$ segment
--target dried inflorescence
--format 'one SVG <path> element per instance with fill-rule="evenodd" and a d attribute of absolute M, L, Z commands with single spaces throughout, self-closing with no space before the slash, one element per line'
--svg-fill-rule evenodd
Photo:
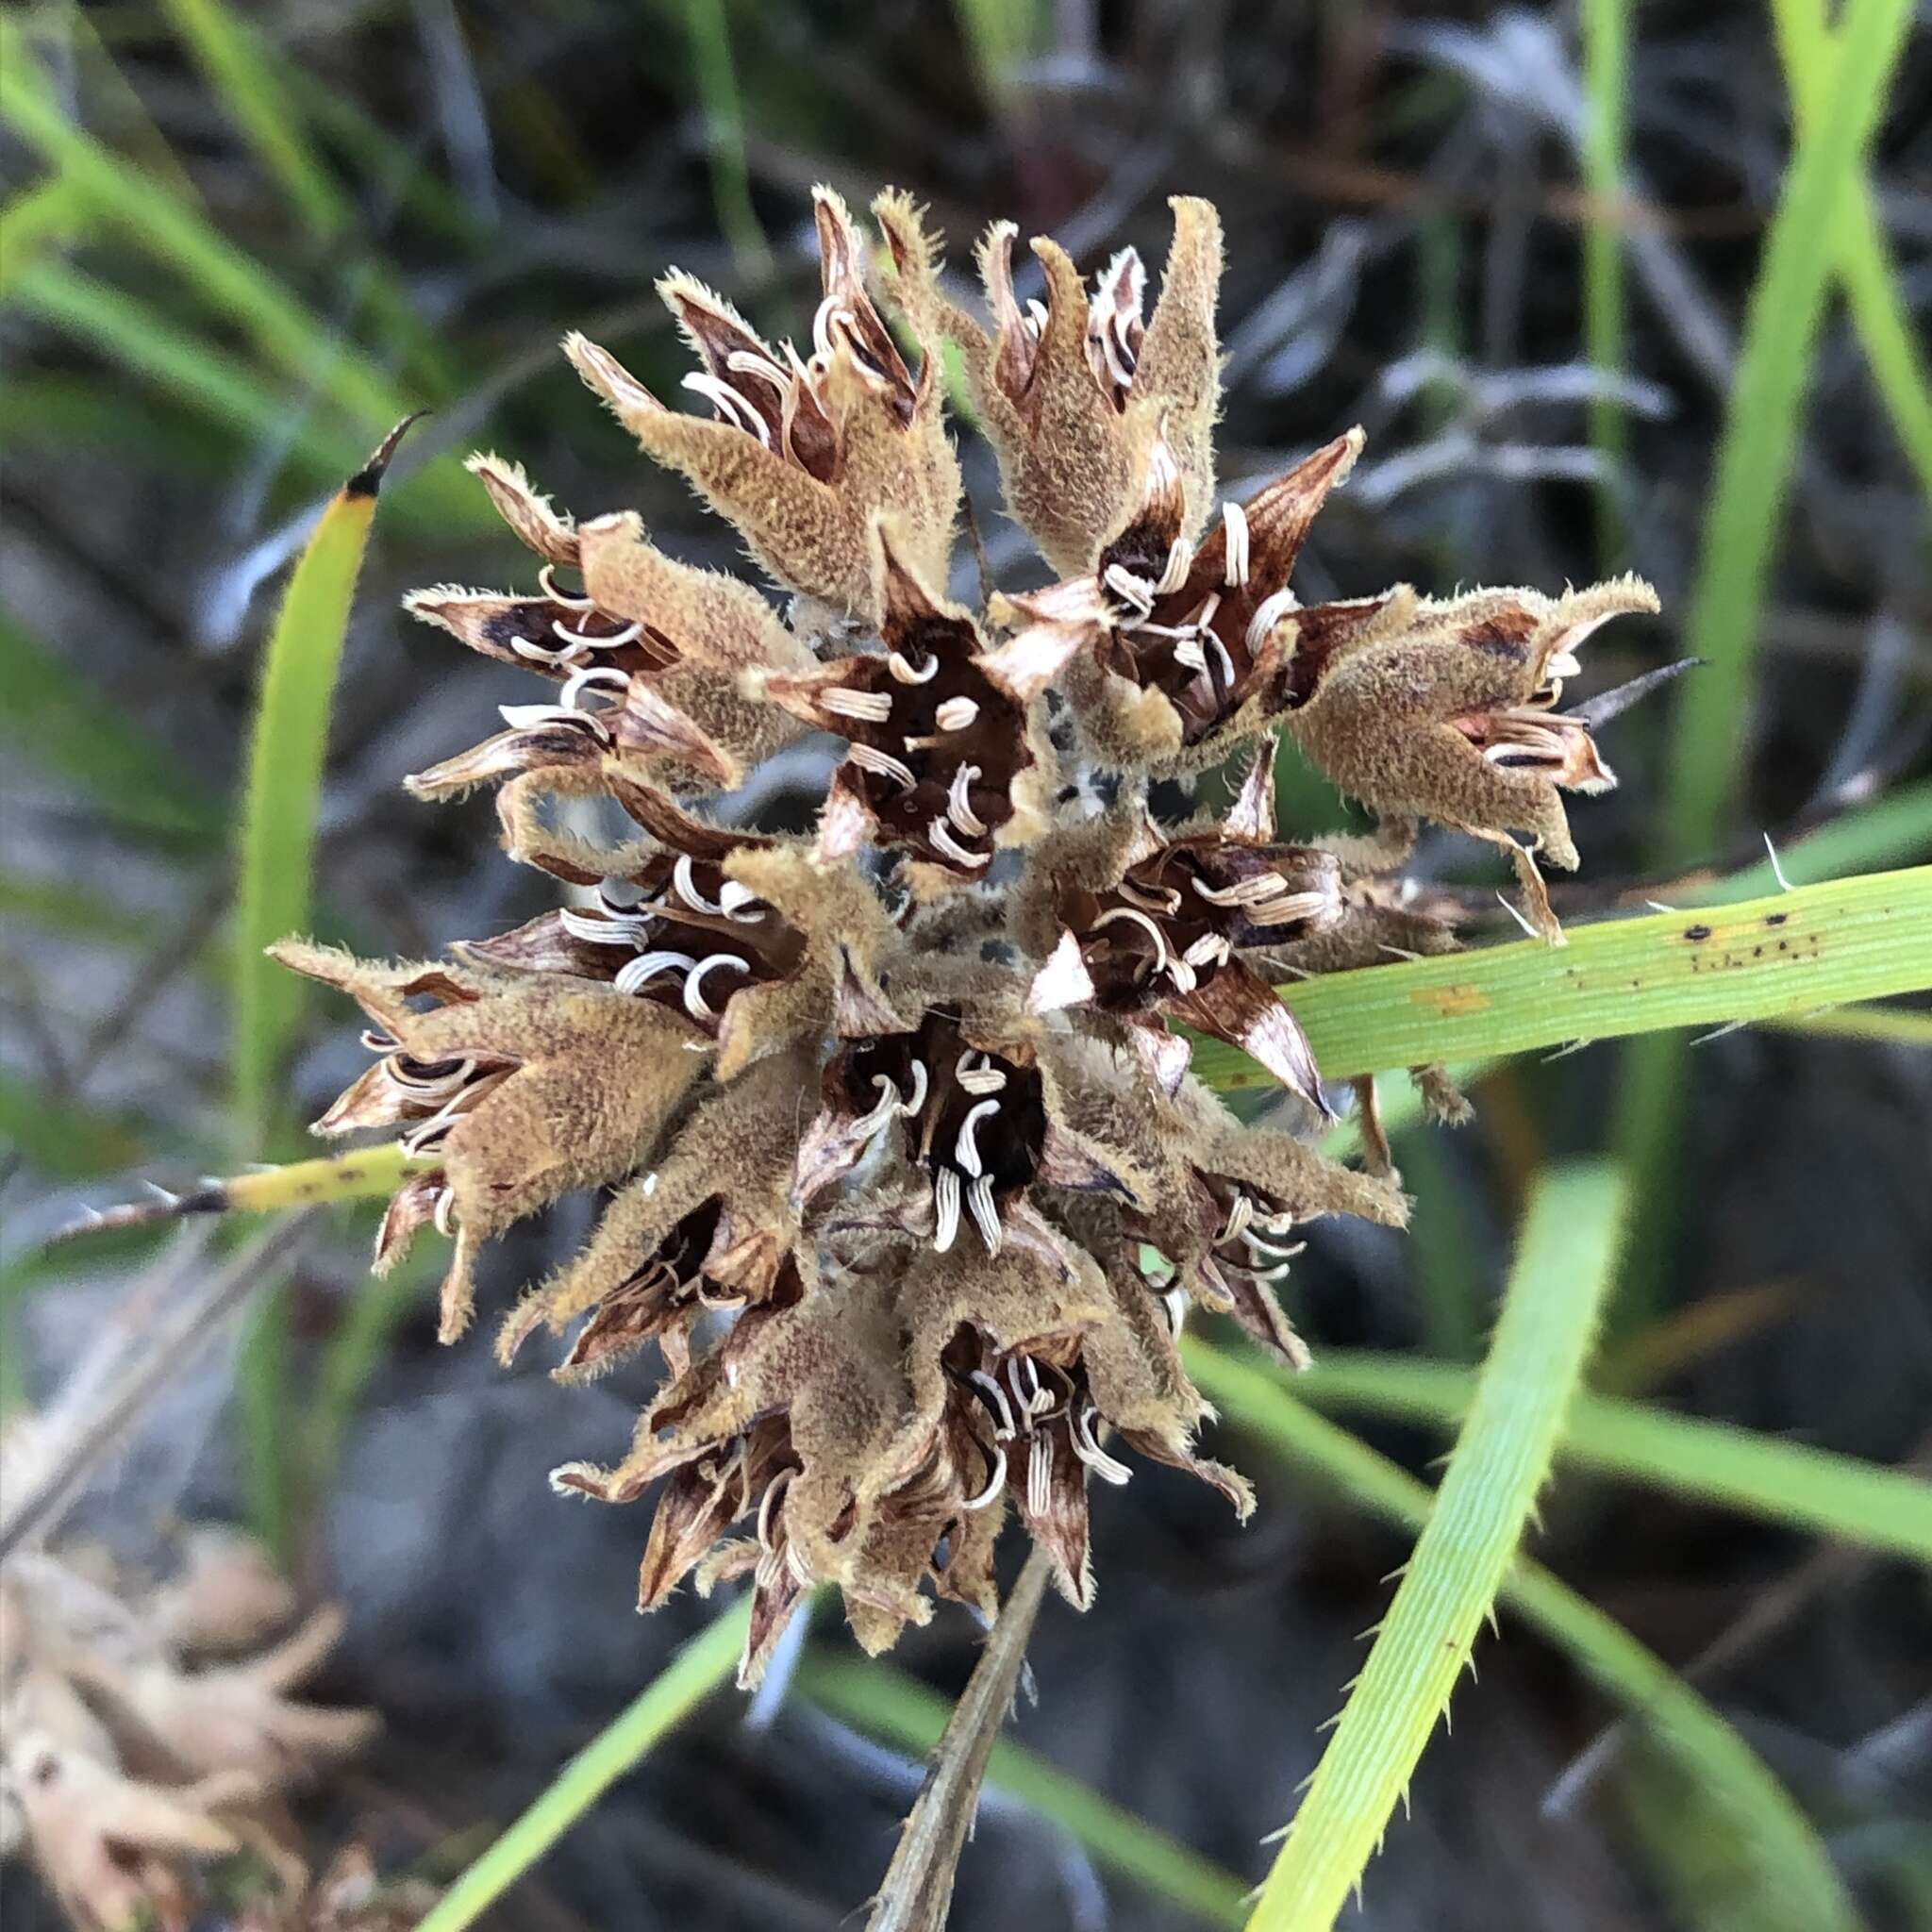
<path fill-rule="evenodd" d="M 582 337 L 566 350 L 622 422 L 727 518 L 790 603 L 661 556 L 628 512 L 575 525 L 495 457 L 472 467 L 540 566 L 528 594 L 424 591 L 410 608 L 475 648 L 556 680 L 555 701 L 505 708 L 506 731 L 411 782 L 428 796 L 495 781 L 506 848 L 576 890 L 572 902 L 432 964 L 373 965 L 301 942 L 281 957 L 360 1002 L 375 1063 L 319 1123 L 325 1132 L 391 1127 L 421 1162 L 388 1210 L 377 1262 L 388 1267 L 426 1222 L 457 1242 L 441 1302 L 446 1338 L 468 1323 L 479 1244 L 570 1189 L 615 1190 L 583 1254 L 517 1304 L 499 1342 L 506 1359 L 541 1329 L 567 1338 L 558 1375 L 589 1377 L 654 1343 L 667 1374 L 614 1465 L 565 1464 L 556 1487 L 624 1504 L 657 1490 L 639 1602 L 749 1571 L 756 1594 L 747 1678 L 809 1587 L 838 1583 L 861 1641 L 883 1648 L 940 1595 L 995 1609 L 994 1541 L 1010 1503 L 1078 1606 L 1090 1601 L 1087 1484 L 1126 1482 L 1136 1455 L 1196 1472 L 1247 1511 L 1246 1486 L 1193 1451 L 1205 1408 L 1175 1350 L 1188 1304 L 1224 1312 L 1291 1362 L 1306 1357 L 1275 1293 L 1305 1223 L 1336 1212 L 1399 1225 L 1407 1206 L 1389 1173 L 1345 1171 L 1283 1129 L 1244 1126 L 1190 1071 L 1186 1026 L 1244 1047 L 1310 1124 L 1326 1113 L 1318 1067 L 1273 980 L 1455 943 L 1448 926 L 1399 876 L 1418 820 L 1429 817 L 1510 849 L 1541 928 L 1557 937 L 1532 856 L 1575 864 L 1559 794 L 1609 785 L 1585 719 L 1555 708 L 1578 643 L 1606 616 L 1656 604 L 1634 579 L 1563 596 L 1486 591 L 1440 604 L 1407 590 L 1305 608 L 1289 581 L 1308 527 L 1362 447 L 1353 430 L 1241 503 L 1214 501 L 1219 221 L 1205 202 L 1176 200 L 1174 246 L 1150 316 L 1139 257 L 1118 254 L 1088 292 L 1064 251 L 1036 241 L 1047 293 L 1021 307 L 1004 224 L 981 246 L 990 327 L 942 291 L 938 248 L 903 195 L 874 205 L 891 260 L 881 291 L 839 197 L 817 192 L 824 286 L 808 356 L 765 342 L 723 300 L 678 274 L 661 291 L 704 367 L 686 380 L 713 416 L 675 412 Z M 950 342 L 998 455 L 1008 506 L 1060 577 L 973 610 L 947 597 L 960 476 L 941 414 L 941 350 Z M 844 741 L 814 833 L 780 837 L 702 808 L 807 730 Z M 1376 838 L 1294 843 L 1277 831 L 1272 781 L 1280 733 L 1383 820 Z M 1234 760 L 1232 806 L 1176 824 L 1149 812 L 1149 784 Z M 638 836 L 604 849 L 558 825 L 554 800 L 613 800 Z M 879 308 L 889 297 L 918 357 L 915 375 Z M 1420 1070 L 1437 1112 L 1461 1104 L 1439 1074 Z"/>
<path fill-rule="evenodd" d="M 130 1571 L 94 1545 L 14 1555 L 0 1584 L 0 1854 L 24 1849 L 82 1932 L 126 1932 L 137 1924 L 183 1932 L 206 1903 L 205 1868 L 243 1854 L 263 1875 L 275 1924 L 293 1924 L 308 1895 L 307 1875 L 283 1795 L 367 1741 L 376 1726 L 373 1713 L 316 1706 L 298 1697 L 341 1634 L 341 1614 L 325 1608 L 291 1631 L 293 1596 L 260 1546 L 235 1532 L 207 1525 L 190 1531 L 173 1572 L 158 1579 Z M 0 1464 L 16 1468 L 31 1420 L 10 1424 Z"/>

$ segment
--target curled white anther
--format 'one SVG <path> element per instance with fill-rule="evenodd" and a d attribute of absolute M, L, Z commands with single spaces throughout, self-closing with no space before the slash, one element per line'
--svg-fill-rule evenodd
<path fill-rule="evenodd" d="M 1189 1299 L 1185 1291 L 1177 1288 L 1167 1292 L 1162 1299 L 1168 1315 L 1173 1338 L 1177 1341 L 1182 1334 L 1189 1307 Z"/>
<path fill-rule="evenodd" d="M 928 682 L 937 675 L 940 665 L 937 654 L 928 656 L 923 669 L 915 670 L 908 659 L 897 650 L 889 652 L 887 660 L 890 673 L 899 682 L 909 685 L 923 685 Z"/>
<path fill-rule="evenodd" d="M 1231 590 L 1246 586 L 1249 570 L 1250 530 L 1244 508 L 1240 503 L 1225 501 L 1222 509 L 1225 554 L 1224 585 Z"/>
<path fill-rule="evenodd" d="M 961 1203 L 960 1176 L 952 1167 L 941 1166 L 934 1177 L 934 1199 L 936 1221 L 934 1242 L 935 1251 L 941 1254 L 948 1252 L 957 1237 L 960 1222 Z"/>
<path fill-rule="evenodd" d="M 692 372 L 682 377 L 682 386 L 711 403 L 720 419 L 754 436 L 766 449 L 772 446 L 770 428 L 760 412 L 734 388 L 707 372 Z"/>
<path fill-rule="evenodd" d="M 1219 636 L 1211 630 L 1204 629 L 1201 634 L 1201 641 L 1206 648 L 1212 651 L 1221 670 L 1224 691 L 1231 690 L 1235 683 L 1236 675 L 1230 654 Z"/>
<path fill-rule="evenodd" d="M 1181 894 L 1174 889 L 1162 887 L 1144 887 L 1124 876 L 1114 889 L 1120 896 L 1150 912 L 1171 915 L 1177 911 L 1181 904 Z"/>
<path fill-rule="evenodd" d="M 748 962 L 733 954 L 718 953 L 704 958 L 689 971 L 683 989 L 683 1003 L 691 1017 L 702 1022 L 713 1020 L 718 1016 L 702 995 L 702 982 L 707 974 L 724 966 L 741 974 L 750 974 L 751 969 Z"/>
<path fill-rule="evenodd" d="M 385 1075 L 391 1084 L 422 1100 L 441 1100 L 459 1091 L 475 1071 L 475 1059 L 464 1058 L 457 1060 L 447 1071 L 430 1074 L 410 1073 L 392 1058 L 385 1067 Z M 442 1065 L 440 1061 L 425 1064 Z"/>
<path fill-rule="evenodd" d="M 892 701 L 890 693 L 866 691 L 832 685 L 820 691 L 819 700 L 822 708 L 831 714 L 869 723 L 884 723 L 890 721 Z"/>
<path fill-rule="evenodd" d="M 1224 964 L 1229 957 L 1232 949 L 1230 941 L 1222 935 L 1208 934 L 1195 941 L 1187 948 L 1182 957 L 1187 964 L 1196 969 Z"/>
<path fill-rule="evenodd" d="M 438 1233 L 447 1238 L 453 1234 L 454 1213 L 456 1204 L 454 1192 L 450 1188 L 444 1187 L 438 1192 L 433 1212 L 433 1223 Z"/>
<path fill-rule="evenodd" d="M 936 818 L 928 824 L 928 838 L 934 848 L 955 863 L 970 870 L 981 870 L 991 863 L 991 854 L 971 852 L 954 837 L 951 825 L 945 818 Z"/>
<path fill-rule="evenodd" d="M 566 680 L 560 694 L 560 704 L 567 708 L 583 709 L 582 700 L 588 691 L 607 692 L 621 701 L 628 687 L 629 679 L 625 674 L 608 666 L 578 669 Z"/>
<path fill-rule="evenodd" d="M 969 801 L 970 785 L 980 776 L 981 767 L 965 763 L 957 769 L 949 788 L 947 814 L 952 823 L 969 837 L 976 838 L 984 835 L 988 828 L 985 822 L 974 811 Z"/>
<path fill-rule="evenodd" d="M 1132 1472 L 1128 1467 L 1105 1452 L 1094 1439 L 1093 1422 L 1097 1412 L 1092 1404 L 1087 1403 L 1076 1411 L 1072 1426 L 1071 1439 L 1075 1455 L 1104 1480 L 1114 1486 L 1124 1486 L 1130 1480 Z"/>
<path fill-rule="evenodd" d="M 1280 620 L 1298 607 L 1298 601 L 1291 591 L 1284 587 L 1273 593 L 1257 608 L 1247 625 L 1244 641 L 1246 649 L 1251 657 L 1257 653 L 1267 637 Z"/>
<path fill-rule="evenodd" d="M 909 1063 L 912 1085 L 912 1095 L 902 1105 L 901 1113 L 908 1117 L 916 1116 L 924 1108 L 928 1091 L 928 1073 L 923 1060 L 914 1059 Z"/>
<path fill-rule="evenodd" d="M 979 1120 L 998 1113 L 1000 1104 L 997 1098 L 989 1098 L 977 1102 L 969 1109 L 961 1123 L 956 1137 L 955 1152 L 958 1164 L 968 1176 L 977 1177 L 983 1174 L 983 1161 L 976 1146 L 975 1136 Z"/>
<path fill-rule="evenodd" d="M 633 621 L 622 626 L 618 631 L 603 636 L 582 633 L 557 620 L 552 623 L 551 629 L 568 647 L 563 655 L 571 658 L 578 649 L 615 649 L 633 641 L 641 635 L 643 626 L 640 621 Z"/>
<path fill-rule="evenodd" d="M 1187 994 L 1193 992 L 1198 985 L 1198 975 L 1194 967 L 1183 958 L 1177 956 L 1169 959 L 1165 968 L 1178 991 Z"/>
<path fill-rule="evenodd" d="M 1170 964 L 1170 953 L 1165 938 L 1158 924 L 1148 914 L 1131 907 L 1110 908 L 1092 921 L 1091 930 L 1097 932 L 1116 921 L 1127 921 L 1143 928 L 1151 940 L 1156 950 L 1156 971 Z"/>
<path fill-rule="evenodd" d="M 693 911 L 722 917 L 724 910 L 722 904 L 712 904 L 696 886 L 693 860 L 690 855 L 679 855 L 675 863 L 673 873 L 673 887 L 679 899 Z"/>
<path fill-rule="evenodd" d="M 675 971 L 688 972 L 697 963 L 693 956 L 672 950 L 656 950 L 638 956 L 620 969 L 613 981 L 614 990 L 623 993 L 634 993 L 660 974 Z"/>
<path fill-rule="evenodd" d="M 1286 891 L 1287 882 L 1280 873 L 1271 870 L 1252 874 L 1222 887 L 1211 886 L 1197 874 L 1191 877 L 1192 890 L 1202 898 L 1216 907 L 1240 907 L 1269 899 Z"/>
<path fill-rule="evenodd" d="M 364 1048 L 373 1053 L 386 1055 L 395 1050 L 401 1044 L 394 1037 L 384 1030 L 371 1027 L 363 1029 L 359 1036 L 360 1041 Z"/>
<path fill-rule="evenodd" d="M 1055 1396 L 1042 1381 L 1038 1364 L 1031 1356 L 1021 1355 L 1010 1358 L 1008 1366 L 1008 1380 L 1015 1395 L 1030 1417 L 1039 1417 L 1050 1411 L 1055 1406 Z"/>
<path fill-rule="evenodd" d="M 1026 1489 L 1027 1509 L 1036 1518 L 1043 1517 L 1048 1509 L 1051 1496 L 1052 1449 L 1050 1439 L 1043 1434 L 1034 1436 L 1029 1452 Z"/>
<path fill-rule="evenodd" d="M 1050 319 L 1050 313 L 1046 304 L 1041 298 L 1033 297 L 1028 300 L 1023 322 L 1031 334 L 1037 338 L 1043 334 Z"/>
<path fill-rule="evenodd" d="M 1006 1392 L 995 1378 L 982 1370 L 970 1371 L 968 1379 L 983 1395 L 998 1418 L 995 1432 L 995 1442 L 1010 1441 L 1018 1432 Z"/>
<path fill-rule="evenodd" d="M 724 359 L 728 373 L 751 375 L 764 382 L 782 397 L 790 388 L 790 380 L 784 371 L 766 356 L 741 349 L 729 352 Z"/>
<path fill-rule="evenodd" d="M 991 1057 L 976 1049 L 969 1048 L 958 1057 L 955 1069 L 955 1081 L 964 1091 L 975 1096 L 999 1093 L 1006 1088 L 1008 1081 L 1006 1073 L 992 1061 Z"/>
<path fill-rule="evenodd" d="M 1307 1241 L 1284 1242 L 1268 1240 L 1250 1229 L 1243 1231 L 1241 1238 L 1251 1255 L 1266 1257 L 1271 1262 L 1290 1260 L 1306 1250 Z"/>
<path fill-rule="evenodd" d="M 1225 1243 L 1244 1235 L 1253 1218 L 1256 1205 L 1253 1198 L 1244 1191 L 1237 1190 L 1221 1230 L 1215 1238 L 1215 1246 Z"/>
<path fill-rule="evenodd" d="M 853 763 L 869 772 L 890 778 L 906 791 L 913 790 L 916 784 L 915 775 L 908 765 L 896 757 L 858 741 L 851 741 L 847 755 Z"/>
<path fill-rule="evenodd" d="M 863 1140 L 870 1140 L 902 1112 L 901 1098 L 896 1083 L 888 1074 L 873 1074 L 872 1080 L 880 1096 L 874 1108 L 853 1123 L 852 1133 Z"/>
<path fill-rule="evenodd" d="M 773 1518 L 794 1472 L 788 1469 L 778 1473 L 767 1486 L 761 1497 L 756 1520 L 756 1535 L 759 1546 L 768 1552 L 774 1550 Z"/>
<path fill-rule="evenodd" d="M 498 707 L 500 716 L 506 724 L 518 731 L 532 731 L 562 726 L 579 730 L 599 742 L 610 743 L 610 734 L 597 714 L 553 705 L 506 706 Z"/>
<path fill-rule="evenodd" d="M 544 596 L 550 601 L 567 609 L 577 611 L 591 611 L 597 608 L 593 599 L 586 595 L 571 595 L 558 590 L 554 579 L 555 565 L 546 561 L 538 571 L 538 583 Z"/>
<path fill-rule="evenodd" d="M 1206 674 L 1207 660 L 1202 636 L 1196 632 L 1191 632 L 1176 641 L 1174 647 L 1174 656 L 1175 663 L 1193 672 Z"/>
<path fill-rule="evenodd" d="M 1003 1243 L 1003 1230 L 992 1196 L 991 1176 L 982 1174 L 972 1181 L 966 1191 L 966 1206 L 975 1224 L 990 1256 L 998 1257 Z"/>
<path fill-rule="evenodd" d="M 1005 1489 L 1008 1475 L 1008 1465 L 1005 1448 L 995 1443 L 991 1471 L 986 1486 L 977 1495 L 963 1500 L 961 1507 L 970 1513 L 990 1506 Z"/>
<path fill-rule="evenodd" d="M 559 922 L 564 931 L 583 943 L 598 945 L 620 945 L 634 946 L 647 937 L 652 921 L 650 917 L 589 912 L 566 907 L 559 911 Z"/>
<path fill-rule="evenodd" d="M 1178 591 L 1185 582 L 1194 559 L 1194 546 L 1185 538 L 1180 538 L 1171 545 L 1165 566 L 1154 588 L 1157 596 L 1164 596 Z"/>
<path fill-rule="evenodd" d="M 965 730 L 976 720 L 979 710 L 978 703 L 970 697 L 957 696 L 943 702 L 935 709 L 934 720 L 940 732 L 952 733 Z"/>
<path fill-rule="evenodd" d="M 1122 563 L 1108 565 L 1103 575 L 1103 583 L 1123 604 L 1145 616 L 1150 613 L 1157 588 L 1152 581 L 1130 571 Z"/>

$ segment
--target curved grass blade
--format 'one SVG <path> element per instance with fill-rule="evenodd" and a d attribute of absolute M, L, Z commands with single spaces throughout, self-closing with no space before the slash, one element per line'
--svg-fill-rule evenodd
<path fill-rule="evenodd" d="M 1901 1470 L 1713 1421 L 1672 1414 L 1652 1405 L 1580 1392 L 1570 1408 L 1557 1454 L 1560 1461 L 1681 1496 L 1932 1565 L 1932 1482 Z M 1375 1354 L 1330 1351 L 1295 1382 L 1295 1395 L 1324 1410 L 1361 1411 L 1456 1427 L 1469 1411 L 1477 1385 L 1474 1373 L 1453 1364 Z"/>
<path fill-rule="evenodd" d="M 1622 1178 L 1607 1167 L 1578 1165 L 1542 1175 L 1532 1193 L 1495 1335 L 1430 1515 L 1250 1921 L 1257 1932 L 1315 1932 L 1331 1924 L 1360 1878 L 1466 1664 L 1548 1474 L 1566 1412 L 1582 1374 L 1613 1268 L 1624 1206 Z"/>
<path fill-rule="evenodd" d="M 1501 1599 L 1618 1701 L 1700 1789 L 1722 1822 L 1740 1913 L 1759 1932 L 1857 1932 L 1859 1921 L 1817 1832 L 1740 1735 L 1699 1693 L 1622 1626 L 1534 1561 L 1519 1554 L 1503 1577 Z M 1234 1425 L 1264 1441 L 1295 1467 L 1319 1474 L 1349 1499 L 1397 1524 L 1420 1530 L 1430 1519 L 1434 1501 L 1430 1490 L 1356 1437 L 1314 1412 L 1283 1388 L 1274 1374 L 1191 1341 L 1186 1349 L 1191 1374 Z"/>
<path fill-rule="evenodd" d="M 1626 308 L 1623 254 L 1631 0 L 1583 0 L 1581 14 L 1585 116 L 1579 158 L 1592 209 L 1584 235 L 1584 334 L 1587 358 L 1600 376 L 1613 377 L 1624 374 L 1626 352 Z M 1622 402 L 1602 393 L 1590 406 L 1590 438 L 1612 475 L 1621 475 L 1627 455 L 1627 418 Z M 1620 545 L 1620 523 L 1610 492 L 1600 491 L 1597 499 L 1598 552 L 1607 569 Z"/>
<path fill-rule="evenodd" d="M 733 1673 L 749 1630 L 750 1598 L 746 1596 L 684 1644 L 625 1709 L 566 1764 L 533 1803 L 455 1883 L 418 1925 L 417 1932 L 458 1932 L 480 1922 L 501 1897 L 622 1777 Z"/>
<path fill-rule="evenodd" d="M 1664 913 L 1575 927 L 1560 949 L 1534 941 L 1321 976 L 1279 990 L 1306 1031 L 1324 1077 L 1338 1079 L 1435 1060 L 1465 1061 L 1617 1036 L 1798 1013 L 1932 987 L 1932 866 L 1832 882 L 1693 913 Z M 1269 1078 L 1233 1048 L 1205 1041 L 1196 1047 L 1195 1071 L 1228 1091 L 1264 1084 Z"/>
<path fill-rule="evenodd" d="M 1004 1791 L 1061 1826 L 1091 1855 L 1096 1864 L 1205 1924 L 1239 1927 L 1245 1922 L 1245 1883 L 1008 1738 L 995 1741 L 985 1771 L 988 1787 Z M 939 1743 L 950 1712 L 943 1699 L 899 1670 L 883 1663 L 813 1653 L 801 1665 L 797 1687 L 815 1703 L 866 1733 L 912 1752 L 925 1752 Z"/>

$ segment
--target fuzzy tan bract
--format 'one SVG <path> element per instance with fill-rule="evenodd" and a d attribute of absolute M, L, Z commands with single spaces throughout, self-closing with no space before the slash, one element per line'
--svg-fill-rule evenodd
<path fill-rule="evenodd" d="M 1116 253 L 1091 286 L 1056 243 L 1034 242 L 1044 294 L 1024 297 L 1008 224 L 979 246 L 990 322 L 951 294 L 938 242 L 903 194 L 879 197 L 883 275 L 837 195 L 814 195 L 824 275 L 808 353 L 766 341 L 721 296 L 675 271 L 659 287 L 700 365 L 685 381 L 709 416 L 672 409 L 581 336 L 567 352 L 647 452 L 691 481 L 788 600 L 664 556 L 628 511 L 574 522 L 497 457 L 471 467 L 536 564 L 526 591 L 425 590 L 409 608 L 471 647 L 551 681 L 544 701 L 506 707 L 501 732 L 411 781 L 426 796 L 497 783 L 505 849 L 558 881 L 558 903 L 509 933 L 465 936 L 446 962 L 375 966 L 302 942 L 281 957 L 360 1001 L 374 1064 L 317 1124 L 396 1132 L 416 1163 L 382 1224 L 380 1266 L 426 1227 L 455 1239 L 442 1332 L 463 1330 L 481 1243 L 570 1190 L 610 1191 L 587 1247 L 516 1301 L 498 1336 L 504 1357 L 553 1337 L 559 1376 L 583 1380 L 650 1350 L 665 1370 L 630 1442 L 556 1469 L 558 1490 L 626 1506 L 652 1497 L 638 1602 L 748 1574 L 755 1596 L 747 1679 L 813 1584 L 836 1583 L 860 1641 L 878 1650 L 943 1598 L 995 1610 L 995 1541 L 1009 1513 L 1047 1549 L 1066 1597 L 1091 1603 L 1090 1484 L 1119 1485 L 1148 1457 L 1193 1472 L 1246 1512 L 1247 1487 L 1195 1448 L 1206 1412 L 1174 1346 L 1190 1306 L 1224 1313 L 1289 1364 L 1307 1358 L 1279 1293 L 1307 1222 L 1340 1212 L 1399 1226 L 1407 1208 L 1370 1116 L 1371 1173 L 1346 1171 L 1304 1143 L 1331 1101 L 1278 980 L 1457 944 L 1442 908 L 1401 875 L 1421 817 L 1509 844 L 1539 921 L 1554 929 L 1531 852 L 1575 860 L 1558 794 L 1609 784 L 1586 719 L 1555 708 L 1582 635 L 1610 614 L 1655 607 L 1633 580 L 1564 595 L 1483 591 L 1441 605 L 1403 587 L 1305 608 L 1290 583 L 1300 550 L 1363 446 L 1350 429 L 1241 501 L 1216 501 L 1218 217 L 1183 197 L 1158 298 L 1134 250 Z M 998 457 L 1008 509 L 1061 576 L 1044 589 L 960 603 L 951 559 L 960 476 L 941 411 L 941 349 L 951 343 Z M 810 832 L 778 836 L 708 803 L 809 730 L 843 741 Z M 1277 824 L 1273 773 L 1283 735 L 1383 819 L 1367 839 Z M 1193 1077 L 1179 1023 L 1245 1048 L 1282 1087 L 1272 1125 L 1246 1126 Z M 1196 776 L 1237 756 L 1227 808 L 1165 823 L 1149 810 L 1152 779 Z M 606 799 L 638 836 L 603 847 L 559 808 Z M 1454 1118 L 1464 1105 L 1438 1069 L 1416 1070 L 1431 1110 Z"/>

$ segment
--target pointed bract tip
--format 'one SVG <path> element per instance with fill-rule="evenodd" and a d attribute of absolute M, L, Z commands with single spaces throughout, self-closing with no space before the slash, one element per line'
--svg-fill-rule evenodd
<path fill-rule="evenodd" d="M 346 497 L 375 497 L 396 450 L 407 432 L 429 411 L 416 410 L 404 417 L 378 444 L 360 470 L 346 480 L 341 492 Z"/>

